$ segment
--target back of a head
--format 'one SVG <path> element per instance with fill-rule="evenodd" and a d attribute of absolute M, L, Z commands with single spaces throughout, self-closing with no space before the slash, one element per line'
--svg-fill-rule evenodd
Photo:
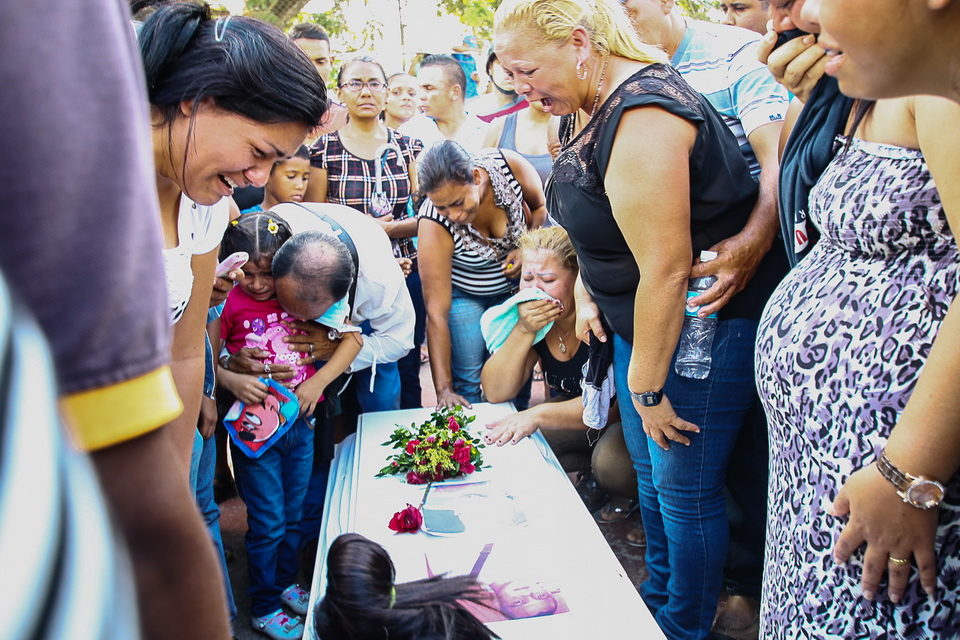
<path fill-rule="evenodd" d="M 577 26 L 583 27 L 589 35 L 593 46 L 602 55 L 614 55 L 646 63 L 668 62 L 667 56 L 661 49 L 644 43 L 640 40 L 621 3 L 617 0 L 504 0 L 495 13 L 494 24 L 494 33 L 524 31 L 543 42 L 561 43 L 566 41 Z"/>
<path fill-rule="evenodd" d="M 415 81 L 416 77 L 406 72 L 400 71 L 402 72 L 396 72 L 388 76 L 387 81 L 388 85 L 392 84 L 396 80 L 407 78 L 413 79 Z"/>
<path fill-rule="evenodd" d="M 476 599 L 476 582 L 471 578 L 436 578 L 394 585 L 395 571 L 389 555 L 382 546 L 358 534 L 343 534 L 332 543 L 327 556 L 327 589 L 324 597 L 315 610 L 316 632 L 321 640 L 379 640 L 387 636 L 392 640 L 487 640 L 498 637 L 468 612 L 459 601 Z"/>
<path fill-rule="evenodd" d="M 291 228 L 282 218 L 268 213 L 255 212 L 242 215 L 228 224 L 221 245 L 219 258 L 222 260 L 234 253 L 242 251 L 248 253 L 250 262 L 256 263 L 262 260 L 272 260 L 276 253 L 292 236 Z"/>
<path fill-rule="evenodd" d="M 429 148 L 421 157 L 418 164 L 418 180 L 420 188 L 423 193 L 431 193 L 445 183 L 464 184 L 473 181 L 474 157 L 458 143 L 451 140 L 444 140 Z"/>
<path fill-rule="evenodd" d="M 333 236 L 317 231 L 304 231 L 293 236 L 276 252 L 272 265 L 272 271 L 275 279 L 291 276 L 298 283 L 302 297 L 311 302 L 317 302 L 320 298 L 328 296 L 334 301 L 340 300 L 347 295 L 354 280 L 354 264 L 350 252 L 342 242 Z M 323 290 L 316 289 L 317 284 L 323 284 Z"/>
<path fill-rule="evenodd" d="M 461 97 L 465 97 L 467 84 L 466 76 L 462 67 L 459 62 L 450 55 L 442 54 L 432 54 L 425 57 L 420 64 L 420 68 L 435 66 L 442 68 L 448 84 L 460 86 L 461 93 Z"/>
<path fill-rule="evenodd" d="M 145 21 L 139 36 L 150 104 L 159 110 L 166 123 L 172 121 L 184 101 L 195 102 L 211 98 L 218 107 L 260 123 L 298 122 L 311 127 L 318 125 L 327 108 L 326 90 L 313 65 L 297 46 L 277 28 L 259 20 L 238 15 L 212 20 L 208 6 L 185 2 L 176 2 L 162 6 Z"/>
<path fill-rule="evenodd" d="M 294 25 L 288 32 L 288 36 L 293 40 L 304 39 L 325 41 L 329 43 L 330 39 L 326 30 L 320 24 L 305 22 Z"/>
<path fill-rule="evenodd" d="M 518 242 L 518 249 L 535 252 L 544 251 L 552 253 L 558 260 L 563 267 L 578 274 L 579 268 L 575 249 L 566 230 L 562 227 L 554 225 L 526 231 L 521 236 Z"/>

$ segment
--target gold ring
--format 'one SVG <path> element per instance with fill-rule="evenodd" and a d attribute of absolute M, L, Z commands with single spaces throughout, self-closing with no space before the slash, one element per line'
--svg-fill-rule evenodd
<path fill-rule="evenodd" d="M 899 567 L 902 566 L 906 566 L 910 564 L 910 558 L 898 558 L 893 556 L 889 556 L 888 562 L 891 566 L 895 566 Z"/>

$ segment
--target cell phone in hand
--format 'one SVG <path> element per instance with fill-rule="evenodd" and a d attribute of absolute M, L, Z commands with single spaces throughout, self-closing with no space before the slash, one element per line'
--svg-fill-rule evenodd
<path fill-rule="evenodd" d="M 796 38 L 808 35 L 808 32 L 798 29 L 791 29 L 786 31 L 779 33 L 774 49 L 778 48 L 787 42 Z"/>
<path fill-rule="evenodd" d="M 249 256 L 247 252 L 240 251 L 232 254 L 227 257 L 217 265 L 215 272 L 216 277 L 225 277 L 232 271 L 244 265 L 249 260 Z"/>

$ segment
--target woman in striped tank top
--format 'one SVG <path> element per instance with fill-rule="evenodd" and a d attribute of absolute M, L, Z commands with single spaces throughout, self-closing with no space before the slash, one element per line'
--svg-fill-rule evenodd
<path fill-rule="evenodd" d="M 419 212 L 419 263 L 427 312 L 427 335 L 431 366 L 438 406 L 470 405 L 481 400 L 480 373 L 487 354 L 480 328 L 480 317 L 486 309 L 503 301 L 515 291 L 521 263 L 517 242 L 523 231 L 540 227 L 546 218 L 545 199 L 536 170 L 522 157 L 513 151 L 490 149 L 474 157 L 455 142 L 447 140 L 433 147 L 422 156 L 419 169 L 421 190 L 428 196 Z"/>

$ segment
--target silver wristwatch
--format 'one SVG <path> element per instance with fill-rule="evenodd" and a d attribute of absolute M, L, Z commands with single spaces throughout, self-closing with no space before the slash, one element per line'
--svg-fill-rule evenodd
<path fill-rule="evenodd" d="M 925 510 L 939 506 L 943 501 L 945 493 L 945 488 L 940 482 L 924 476 L 914 476 L 899 469 L 887 458 L 884 451 L 877 460 L 877 468 L 881 475 L 894 486 L 898 494 L 904 502 L 914 507 Z"/>

